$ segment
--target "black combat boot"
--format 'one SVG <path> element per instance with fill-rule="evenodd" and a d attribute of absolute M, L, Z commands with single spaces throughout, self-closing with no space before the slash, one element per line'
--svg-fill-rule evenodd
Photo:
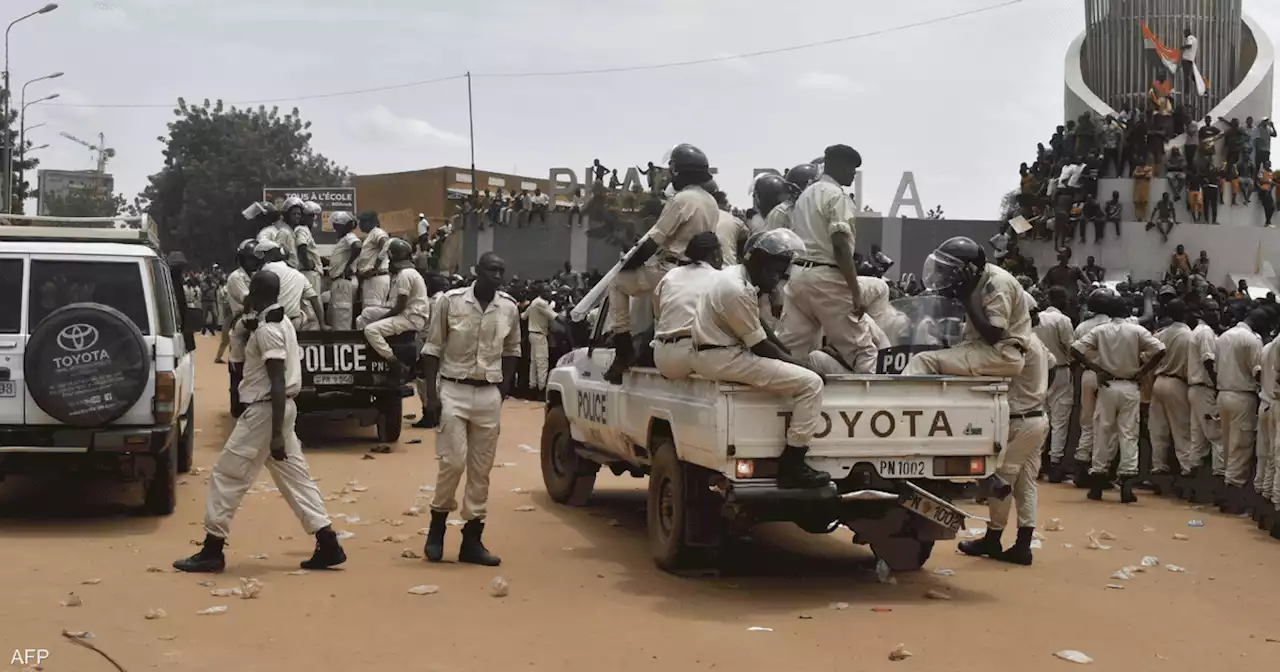
<path fill-rule="evenodd" d="M 225 557 L 223 551 L 226 540 L 207 534 L 201 550 L 192 556 L 172 562 L 172 566 L 179 571 L 189 573 L 221 573 L 225 567 Z"/>
<path fill-rule="evenodd" d="M 1108 482 L 1105 474 L 1097 474 L 1089 473 L 1084 481 L 1089 489 L 1087 494 L 1087 498 L 1094 501 L 1101 501 L 1103 498 L 1103 491 Z"/>
<path fill-rule="evenodd" d="M 1225 486 L 1219 504 L 1220 512 L 1227 515 L 1238 515 L 1244 511 L 1244 488 L 1237 486 Z"/>
<path fill-rule="evenodd" d="M 1138 475 L 1126 475 L 1120 477 L 1121 493 L 1121 502 L 1125 504 L 1135 503 L 1139 500 L 1133 492 L 1135 486 L 1143 481 Z"/>
<path fill-rule="evenodd" d="M 1272 538 L 1280 540 L 1280 514 L 1272 518 L 1269 533 Z"/>
<path fill-rule="evenodd" d="M 830 483 L 830 477 L 827 473 L 816 470 L 808 466 L 805 460 L 807 448 L 786 445 L 778 461 L 778 470 L 777 481 L 778 487 L 786 489 L 808 489 L 824 487 Z"/>
<path fill-rule="evenodd" d="M 443 558 L 445 534 L 447 527 L 448 512 L 431 510 L 431 520 L 428 531 L 427 539 L 424 546 L 424 554 L 430 562 L 440 562 Z"/>
<path fill-rule="evenodd" d="M 1034 527 L 1019 527 L 1016 541 L 1014 545 L 995 558 L 1002 561 L 1025 566 L 1031 566 L 1033 558 L 1031 546 L 1034 536 Z"/>
<path fill-rule="evenodd" d="M 482 519 L 477 519 L 466 522 L 462 531 L 462 541 L 458 558 L 458 562 L 494 567 L 500 565 L 501 559 L 488 551 L 482 543 L 482 537 L 485 524 Z"/>
<path fill-rule="evenodd" d="M 1049 483 L 1055 484 L 1059 484 L 1063 483 L 1066 477 L 1065 471 L 1062 462 L 1051 462 L 1046 475 Z"/>
<path fill-rule="evenodd" d="M 344 563 L 348 558 L 337 539 L 336 533 L 327 526 L 315 533 L 316 543 L 312 558 L 299 563 L 302 569 L 314 570 L 327 569 Z"/>
<path fill-rule="evenodd" d="M 998 558 L 1003 552 L 1001 543 L 1002 529 L 995 529 L 988 527 L 984 536 L 980 539 L 961 542 L 957 546 L 961 552 L 969 556 Z"/>
<path fill-rule="evenodd" d="M 606 381 L 616 385 L 622 383 L 623 374 L 631 365 L 635 355 L 632 337 L 630 333 L 618 333 L 613 335 L 612 342 L 614 349 L 614 360 L 604 376 Z"/>
<path fill-rule="evenodd" d="M 1087 489 L 1091 487 L 1091 478 L 1089 474 L 1089 464 L 1086 462 L 1081 462 L 1077 461 L 1075 464 L 1075 469 L 1073 477 L 1073 483 L 1077 489 Z"/>

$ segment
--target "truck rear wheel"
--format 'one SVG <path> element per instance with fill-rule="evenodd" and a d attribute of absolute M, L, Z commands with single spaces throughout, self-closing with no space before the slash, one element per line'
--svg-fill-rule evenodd
<path fill-rule="evenodd" d="M 542 429 L 540 459 L 544 484 L 551 499 L 557 503 L 581 506 L 586 505 L 593 489 L 599 465 L 578 455 L 574 447 L 569 424 L 563 407 L 557 406 L 548 409 Z"/>
<path fill-rule="evenodd" d="M 870 548 L 877 557 L 885 562 L 892 571 L 915 571 L 921 569 L 930 557 L 935 541 L 925 541 L 909 538 L 892 538 L 885 540 L 871 543 Z"/>
<path fill-rule="evenodd" d="M 402 418 L 403 408 L 403 399 L 398 395 L 392 398 L 381 399 L 378 404 L 379 412 L 377 420 L 377 437 L 380 442 L 398 442 L 403 426 Z"/>
<path fill-rule="evenodd" d="M 183 423 L 185 426 L 179 434 L 180 438 L 178 448 L 177 471 L 184 474 L 189 473 L 193 460 L 195 427 L 194 398 L 192 398 L 187 411 L 184 415 Z"/>
<path fill-rule="evenodd" d="M 151 515 L 163 516 L 172 514 L 176 508 L 177 462 L 176 455 L 177 445 L 173 445 L 165 450 L 155 455 L 155 472 L 147 483 L 143 508 L 144 512 Z"/>

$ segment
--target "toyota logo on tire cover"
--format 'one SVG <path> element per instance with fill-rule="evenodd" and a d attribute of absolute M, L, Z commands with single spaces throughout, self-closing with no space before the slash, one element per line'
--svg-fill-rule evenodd
<path fill-rule="evenodd" d="M 94 326 L 82 323 L 69 325 L 61 330 L 57 336 L 57 340 L 60 347 L 69 352 L 82 352 L 96 345 L 99 339 L 99 332 Z"/>
<path fill-rule="evenodd" d="M 75 303 L 55 310 L 37 324 L 28 341 L 23 363 L 27 392 L 39 408 L 59 422 L 78 427 L 93 427 L 105 425 L 124 415 L 141 398 L 153 376 L 151 346 L 130 318 L 112 307 L 95 303 Z"/>

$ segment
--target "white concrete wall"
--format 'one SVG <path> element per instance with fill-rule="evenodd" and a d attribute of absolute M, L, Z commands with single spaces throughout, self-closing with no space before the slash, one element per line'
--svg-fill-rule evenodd
<path fill-rule="evenodd" d="M 1252 200 L 1251 205 L 1247 207 L 1240 205 L 1230 206 L 1231 197 L 1229 191 L 1224 194 L 1226 205 L 1219 206 L 1217 222 L 1223 227 L 1236 227 L 1241 226 L 1258 228 L 1263 226 L 1265 218 L 1256 193 L 1251 196 Z M 1100 204 L 1109 201 L 1113 192 L 1118 190 L 1123 208 L 1123 220 L 1136 220 L 1132 197 L 1135 181 L 1131 179 L 1099 179 L 1098 196 Z M 1149 194 L 1150 204 L 1145 217 L 1149 218 L 1155 202 L 1161 199 L 1163 193 L 1170 192 L 1167 179 L 1152 179 L 1149 186 Z M 1178 223 L 1191 223 L 1190 214 L 1186 207 L 1185 186 L 1183 196 L 1176 210 Z M 1273 218 L 1273 222 L 1280 226 L 1280 214 Z M 1238 198 L 1237 203 L 1243 203 L 1243 198 Z"/>

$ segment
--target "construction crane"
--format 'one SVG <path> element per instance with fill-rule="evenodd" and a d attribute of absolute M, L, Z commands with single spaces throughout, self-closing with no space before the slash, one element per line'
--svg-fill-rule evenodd
<path fill-rule="evenodd" d="M 115 156 L 115 150 L 106 146 L 104 133 L 99 133 L 99 143 L 95 145 L 66 132 L 60 132 L 61 136 L 86 147 L 97 154 L 96 175 L 96 187 L 99 194 L 105 193 L 105 172 L 107 161 Z"/>

